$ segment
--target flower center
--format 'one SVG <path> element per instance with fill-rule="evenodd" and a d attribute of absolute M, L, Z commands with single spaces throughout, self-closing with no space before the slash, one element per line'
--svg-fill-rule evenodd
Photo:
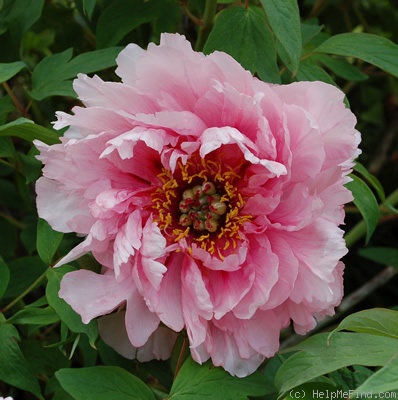
<path fill-rule="evenodd" d="M 216 232 L 219 226 L 220 220 L 221 217 L 226 214 L 228 206 L 226 201 L 217 193 L 215 183 L 208 181 L 200 185 L 196 185 L 186 190 L 182 194 L 182 199 L 179 204 L 179 209 L 181 213 L 179 219 L 179 223 L 182 227 L 192 226 L 194 230 L 201 231 Z"/>
<path fill-rule="evenodd" d="M 239 242 L 242 238 L 242 225 L 253 218 L 249 215 L 244 215 L 241 211 L 244 206 L 245 202 L 238 188 L 239 183 L 242 179 L 240 174 L 243 170 L 245 161 L 238 165 L 229 166 L 221 154 L 216 158 L 203 159 L 196 153 L 191 156 L 184 165 L 180 160 L 177 165 L 174 172 L 164 169 L 158 176 L 160 184 L 152 193 L 152 211 L 154 219 L 170 245 L 184 239 L 189 252 L 195 245 L 222 259 L 237 247 Z M 223 159 L 223 164 L 218 160 Z"/>

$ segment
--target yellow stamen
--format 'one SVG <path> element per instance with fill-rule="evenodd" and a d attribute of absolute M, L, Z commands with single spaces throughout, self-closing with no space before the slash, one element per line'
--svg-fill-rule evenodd
<path fill-rule="evenodd" d="M 212 255 L 216 255 L 221 260 L 225 259 L 226 254 L 237 247 L 241 238 L 241 231 L 244 224 L 253 218 L 249 215 L 241 215 L 245 202 L 236 185 L 242 178 L 239 172 L 243 168 L 245 161 L 236 169 L 223 165 L 218 161 L 200 158 L 198 154 L 194 154 L 184 163 L 179 159 L 174 173 L 165 169 L 158 175 L 161 183 L 152 193 L 152 207 L 154 219 L 170 241 L 176 243 L 185 238 L 187 239 L 188 253 L 192 253 L 192 245 L 195 244 Z"/>

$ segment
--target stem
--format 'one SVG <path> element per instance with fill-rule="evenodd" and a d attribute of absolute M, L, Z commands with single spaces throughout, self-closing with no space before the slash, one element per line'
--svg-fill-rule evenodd
<path fill-rule="evenodd" d="M 195 48 L 196 51 L 201 51 L 203 48 L 209 34 L 213 25 L 214 17 L 216 13 L 217 5 L 217 0 L 206 0 L 204 12 L 202 20 L 202 24 L 199 29 L 196 43 Z"/>
<path fill-rule="evenodd" d="M 188 341 L 187 337 L 184 337 L 183 340 L 177 362 L 174 376 L 174 380 L 175 380 L 182 365 L 185 358 L 185 353 L 187 348 L 188 342 Z"/>
<path fill-rule="evenodd" d="M 361 239 L 366 233 L 366 224 L 364 220 L 363 220 L 358 223 L 345 235 L 345 239 L 347 247 L 351 247 Z M 398 202 L 398 189 L 396 189 L 379 207 L 380 210 L 385 211 L 386 205 L 391 204 L 389 205 L 395 206 Z"/>
<path fill-rule="evenodd" d="M 3 84 L 3 86 L 13 102 L 21 114 L 21 115 L 25 116 L 26 113 L 24 108 L 19 101 L 9 86 L 5 81 Z"/>
<path fill-rule="evenodd" d="M 202 20 L 197 17 L 193 14 L 191 12 L 188 7 L 186 3 L 184 2 L 182 6 L 187 16 L 193 23 L 199 27 L 202 25 Z"/>
<path fill-rule="evenodd" d="M 28 288 L 11 302 L 1 310 L 2 314 L 6 312 L 21 300 L 34 289 L 39 284 L 43 281 L 46 276 L 46 271 L 38 277 Z"/>
<path fill-rule="evenodd" d="M 307 19 L 310 19 L 316 17 L 321 12 L 322 8 L 326 5 L 327 1 L 328 0 L 317 0 L 314 5 Z"/>
<path fill-rule="evenodd" d="M 19 221 L 12 217 L 12 216 L 0 211 L 0 217 L 5 219 L 6 220 L 11 224 L 15 226 L 20 229 L 25 229 L 27 225 Z"/>

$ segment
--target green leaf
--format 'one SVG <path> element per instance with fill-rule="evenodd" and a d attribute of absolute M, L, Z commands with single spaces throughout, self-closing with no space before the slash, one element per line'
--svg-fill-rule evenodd
<path fill-rule="evenodd" d="M 398 341 L 397 339 L 364 333 L 355 333 L 337 332 L 328 340 L 329 333 L 317 334 L 307 339 L 298 345 L 288 349 L 288 351 L 302 350 L 287 359 L 278 370 L 275 382 L 281 393 L 285 393 L 294 388 L 313 379 L 341 368 L 352 365 L 373 366 L 383 366 L 388 362 L 392 355 L 398 351 Z"/>
<path fill-rule="evenodd" d="M 189 357 L 183 365 L 177 376 L 172 386 L 168 399 L 173 400 L 200 400 L 204 399 L 213 400 L 218 400 L 221 398 L 224 400 L 244 400 L 251 396 L 261 396 L 273 391 L 273 387 L 268 387 L 264 382 L 264 377 L 259 373 L 255 373 L 245 378 L 241 378 L 233 377 L 223 369 L 212 366 L 210 362 L 200 365 L 196 363 Z"/>
<path fill-rule="evenodd" d="M 398 311 L 380 308 L 372 308 L 374 309 L 365 310 L 349 315 L 330 333 L 330 337 L 336 332 L 343 330 L 347 330 L 356 332 L 367 333 L 395 338 L 398 339 Z"/>
<path fill-rule="evenodd" d="M 32 393 L 40 399 L 43 399 L 38 382 L 31 370 L 18 345 L 19 335 L 17 330 L 13 325 L 6 323 L 0 323 L 0 341 L 1 345 L 0 358 L 0 380 L 8 384 L 29 392 Z"/>
<path fill-rule="evenodd" d="M 260 0 L 263 6 L 267 15 L 270 26 L 277 39 L 287 55 L 290 65 L 286 65 L 290 68 L 294 74 L 297 70 L 300 62 L 300 58 L 302 50 L 302 42 L 300 18 L 297 0 L 286 0 L 282 1 L 278 0 Z"/>
<path fill-rule="evenodd" d="M 88 324 L 83 324 L 79 315 L 73 311 L 71 307 L 62 299 L 58 295 L 60 288 L 60 283 L 63 276 L 67 273 L 76 270 L 73 267 L 66 265 L 60 267 L 48 269 L 47 273 L 48 283 L 46 289 L 46 294 L 49 305 L 55 310 L 61 319 L 68 327 L 72 331 L 76 333 L 84 333 L 89 337 L 90 345 L 94 347 L 94 343 L 98 336 L 96 321 L 92 321 Z"/>
<path fill-rule="evenodd" d="M 83 0 L 83 8 L 85 13 L 90 20 L 91 18 L 95 8 L 96 2 L 98 0 Z"/>
<path fill-rule="evenodd" d="M 342 33 L 331 37 L 321 44 L 315 51 L 317 52 L 326 53 L 350 57 L 354 57 L 362 60 L 374 65 L 391 74 L 398 78 L 398 65 L 397 61 L 398 57 L 398 46 L 394 43 L 386 38 L 377 35 L 365 33 Z"/>
<path fill-rule="evenodd" d="M 16 75 L 18 73 L 24 68 L 26 67 L 26 63 L 19 61 L 15 62 L 9 63 L 0 63 L 0 83 L 5 82 Z"/>
<path fill-rule="evenodd" d="M 45 325 L 49 325 L 58 321 L 59 321 L 59 317 L 55 312 L 53 308 L 49 307 L 44 308 L 28 307 L 30 308 L 25 308 L 19 311 L 10 318 L 8 320 L 9 323 L 18 324 Z"/>
<path fill-rule="evenodd" d="M 276 83 L 280 82 L 279 72 L 276 61 L 276 53 L 275 44 L 271 33 L 268 29 L 266 23 L 265 16 L 262 9 L 258 7 L 250 7 L 246 9 L 242 7 L 229 7 L 220 12 L 217 17 L 213 28 L 209 35 L 204 47 L 204 53 L 208 54 L 216 50 L 220 50 L 229 54 L 233 57 L 245 68 L 251 71 L 253 74 L 258 73 L 259 77 L 265 81 Z"/>
<path fill-rule="evenodd" d="M 380 182 L 377 178 L 373 175 L 361 164 L 357 161 L 354 167 L 355 172 L 356 171 L 363 176 L 366 180 L 376 191 L 381 201 L 385 202 L 385 193 L 381 183 Z"/>
<path fill-rule="evenodd" d="M 359 69 L 344 59 L 332 57 L 328 55 L 324 54 L 319 54 L 316 58 L 323 64 L 338 76 L 339 76 L 349 81 L 362 81 L 368 79 L 368 76 Z"/>
<path fill-rule="evenodd" d="M 398 390 L 398 353 L 395 353 L 384 367 L 377 371 L 371 376 L 351 394 L 351 398 L 355 398 L 355 394 L 358 394 L 358 398 L 364 393 L 373 393 L 371 394 L 381 393 Z M 396 398 L 396 396 L 383 396 L 386 398 Z M 383 398 L 383 397 L 379 396 L 374 397 L 377 398 Z"/>
<path fill-rule="evenodd" d="M 15 120 L 0 127 L 0 137 L 5 136 L 9 136 L 18 137 L 28 141 L 32 141 L 36 139 L 43 141 L 43 142 L 51 145 L 59 142 L 59 136 L 55 131 L 36 124 L 32 121 L 28 119 L 22 117 Z"/>
<path fill-rule="evenodd" d="M 354 203 L 357 207 L 362 215 L 366 224 L 367 229 L 366 238 L 366 244 L 367 244 L 375 229 L 378 223 L 380 216 L 378 204 L 376 199 L 373 193 L 362 179 L 354 175 L 349 175 L 353 180 L 345 185 L 352 193 L 354 197 Z"/>
<path fill-rule="evenodd" d="M 63 233 L 59 232 L 53 230 L 49 224 L 43 219 L 39 218 L 37 225 L 37 250 L 40 257 L 46 264 L 50 264 L 61 242 L 63 237 Z"/>
<path fill-rule="evenodd" d="M 1 257 L 0 258 L 0 298 L 2 297 L 6 290 L 9 283 L 10 278 L 10 274 L 9 269 L 7 265 Z"/>
<path fill-rule="evenodd" d="M 47 267 L 38 256 L 32 256 L 30 257 L 23 257 L 12 261 L 8 261 L 8 265 L 10 273 L 10 281 L 6 291 L 4 297 L 8 298 L 12 298 L 18 296 L 25 290 L 34 282 L 46 271 Z"/>
<path fill-rule="evenodd" d="M 158 17 L 158 8 L 164 0 L 131 0 L 127 1 L 123 0 L 113 0 L 109 5 L 102 13 L 99 18 L 97 24 L 97 48 L 103 48 L 115 45 L 129 32 L 135 28 L 147 22 L 153 21 L 157 15 Z"/>
<path fill-rule="evenodd" d="M 62 369 L 55 373 L 55 375 L 64 390 L 77 400 L 155 400 L 153 393 L 142 381 L 122 368 L 109 366 L 96 366 L 85 368 Z"/>
<path fill-rule="evenodd" d="M 12 1 L 7 1 L 4 8 L 0 10 L 0 25 L 4 22 L 6 32 L 2 35 L 1 42 L 1 57 L 7 61 L 13 61 L 20 58 L 21 52 L 20 46 L 24 35 L 27 30 L 40 18 L 45 0 L 10 0 Z M 0 34 L 3 33 L 2 30 L 3 26 L 0 26 Z"/>
<path fill-rule="evenodd" d="M 54 372 L 62 368 L 67 368 L 69 365 L 69 361 L 65 355 L 64 355 L 59 347 L 43 347 L 42 343 L 36 339 L 28 339 L 21 342 L 20 345 L 21 350 L 29 364 L 30 368 L 37 375 L 42 374 L 54 376 Z"/>
<path fill-rule="evenodd" d="M 332 78 L 325 70 L 312 60 L 309 58 L 301 62 L 297 72 L 296 77 L 300 81 L 322 81 L 333 85 L 337 85 Z"/>
<path fill-rule="evenodd" d="M 359 252 L 360 255 L 375 262 L 385 265 L 390 265 L 398 269 L 398 248 L 380 247 L 370 247 L 368 248 L 360 249 Z"/>
<path fill-rule="evenodd" d="M 15 226 L 10 222 L 0 217 L 0 232 L 7 232 L 7 234 L 3 234 L 0 243 L 0 254 L 7 260 L 15 258 L 15 253 L 18 246 L 18 241 L 17 230 Z M 5 203 L 1 197 L 5 197 L 6 192 L 3 191 L 3 188 L 8 186 L 3 185 L 0 179 L 0 190 L 1 196 L 0 195 L 1 203 Z M 4 296 L 7 297 L 8 287 Z"/>
<path fill-rule="evenodd" d="M 8 137 L 0 137 L 0 157 L 12 157 L 15 153 L 15 148 L 13 144 L 11 139 Z"/>
<path fill-rule="evenodd" d="M 6 118 L 9 113 L 15 110 L 16 110 L 16 106 L 13 103 L 9 95 L 3 95 L 3 97 L 0 97 L 0 125 L 5 123 L 6 122 Z"/>
<path fill-rule="evenodd" d="M 315 400 L 318 396 L 322 397 L 331 392 L 335 392 L 339 389 L 330 383 L 322 382 L 310 382 L 299 386 L 292 390 L 288 392 L 286 397 L 284 397 L 284 400 L 294 400 L 298 399 L 305 400 Z"/>
<path fill-rule="evenodd" d="M 41 174 L 42 164 L 36 157 L 38 151 L 34 146 L 29 154 L 18 153 L 17 158 L 20 165 L 20 170 L 25 177 L 25 183 L 28 184 L 35 182 Z"/>
<path fill-rule="evenodd" d="M 31 97 L 37 100 L 42 100 L 47 97 L 58 95 L 76 97 L 72 87 L 72 79 L 79 73 L 91 73 L 111 67 L 116 64 L 116 57 L 122 48 L 114 47 L 109 48 L 83 53 L 72 59 L 72 48 L 68 49 L 63 52 L 44 58 L 35 68 L 32 75 L 32 89 L 30 93 Z"/>
<path fill-rule="evenodd" d="M 311 24 L 305 23 L 301 23 L 301 27 L 302 45 L 304 46 L 307 44 L 322 31 L 322 26 Z"/>

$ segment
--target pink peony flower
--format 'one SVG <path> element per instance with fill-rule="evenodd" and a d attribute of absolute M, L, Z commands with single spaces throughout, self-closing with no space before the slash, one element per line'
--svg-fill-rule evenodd
<path fill-rule="evenodd" d="M 344 94 L 333 86 L 320 82 L 301 82 L 288 85 L 271 85 L 254 78 L 226 53 L 217 52 L 207 56 L 193 51 L 186 38 L 177 34 L 162 34 L 160 45 L 149 44 L 147 51 L 131 43 L 117 57 L 117 72 L 123 83 L 104 82 L 96 76 L 79 75 L 73 86 L 84 106 L 73 108 L 74 116 L 59 111 L 55 129 L 69 126 L 60 144 L 49 146 L 36 141 L 44 167 L 42 176 L 37 183 L 37 204 L 40 217 L 46 219 L 55 230 L 85 235 L 85 239 L 57 264 L 67 263 L 90 251 L 103 266 L 102 274 L 82 269 L 69 273 L 62 280 L 60 294 L 87 323 L 98 316 L 101 337 L 123 355 L 144 360 L 169 357 L 177 332 L 186 329 L 193 359 L 201 363 L 211 358 L 213 363 L 240 377 L 248 375 L 278 350 L 280 330 L 293 321 L 296 332 L 302 334 L 314 327 L 317 319 L 333 314 L 342 297 L 343 264 L 340 260 L 347 251 L 340 226 L 344 219 L 343 205 L 353 199 L 344 185 L 358 153 L 359 134 L 354 127 L 357 119 L 343 104 Z"/>

